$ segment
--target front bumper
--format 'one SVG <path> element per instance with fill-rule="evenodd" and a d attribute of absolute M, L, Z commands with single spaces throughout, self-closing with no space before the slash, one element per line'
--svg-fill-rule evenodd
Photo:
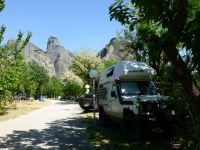
<path fill-rule="evenodd" d="M 174 125 L 178 122 L 178 117 L 179 119 L 178 115 L 176 115 L 174 111 L 170 111 L 172 112 L 165 113 L 161 113 L 157 114 L 148 112 L 144 113 L 140 113 L 134 116 L 136 117 L 136 118 L 140 123 L 149 125 L 154 126 L 163 126 L 175 124 Z"/>

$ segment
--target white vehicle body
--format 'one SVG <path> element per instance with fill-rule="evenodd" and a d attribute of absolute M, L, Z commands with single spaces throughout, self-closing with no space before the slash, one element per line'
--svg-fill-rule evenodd
<path fill-rule="evenodd" d="M 135 116 L 145 117 L 146 121 L 157 121 L 157 116 L 155 116 L 154 107 L 156 103 L 156 107 L 160 107 L 161 109 L 165 109 L 165 104 L 160 104 L 160 101 L 164 101 L 168 99 L 168 96 L 162 96 L 158 94 L 154 85 L 151 80 L 156 76 L 156 71 L 151 67 L 145 63 L 141 62 L 127 61 L 122 61 L 113 65 L 104 71 L 100 79 L 97 94 L 98 105 L 100 109 L 102 109 L 106 116 L 113 118 L 117 118 L 121 120 L 123 119 L 124 113 L 126 111 L 130 111 Z M 144 105 L 144 110 L 141 110 L 140 105 Z M 174 115 L 174 111 L 171 111 L 170 114 Z"/>

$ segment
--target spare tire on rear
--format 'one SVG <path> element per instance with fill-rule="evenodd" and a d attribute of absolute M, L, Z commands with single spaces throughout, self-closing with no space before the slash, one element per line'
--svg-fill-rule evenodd
<path fill-rule="evenodd" d="M 85 94 L 83 95 L 77 99 L 79 103 L 79 106 L 85 111 L 91 111 L 89 110 L 93 109 L 93 107 L 92 94 Z"/>

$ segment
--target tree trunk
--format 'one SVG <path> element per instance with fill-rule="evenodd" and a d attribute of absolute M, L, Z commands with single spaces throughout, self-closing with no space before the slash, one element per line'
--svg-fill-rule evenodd
<path fill-rule="evenodd" d="M 171 62 L 179 79 L 180 82 L 188 95 L 190 99 L 190 103 L 191 101 L 193 105 L 194 105 L 196 110 L 198 109 L 199 111 L 200 107 L 200 90 L 197 85 L 196 81 L 194 80 L 182 58 L 178 52 L 177 48 L 176 50 L 176 45 L 172 43 L 164 46 L 164 51 L 167 56 Z"/>

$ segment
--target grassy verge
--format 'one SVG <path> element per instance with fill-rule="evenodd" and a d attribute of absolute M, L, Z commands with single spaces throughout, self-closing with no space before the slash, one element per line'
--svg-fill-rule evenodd
<path fill-rule="evenodd" d="M 3 121 L 4 121 L 15 118 L 18 116 L 25 114 L 26 114 L 40 108 L 47 106 L 51 103 L 50 101 L 46 101 L 42 102 L 37 100 L 25 101 L 27 100 L 23 100 L 19 101 L 15 101 L 10 105 L 9 106 L 11 107 L 7 108 L 7 109 L 6 113 L 2 115 L 0 115 L 0 122 Z"/>
<path fill-rule="evenodd" d="M 87 121 L 87 132 L 89 135 L 90 143 L 94 150 L 103 150 L 101 149 L 108 150 L 114 150 L 112 149 L 118 150 L 122 150 L 120 149 L 127 150 L 174 150 L 181 149 L 183 148 L 184 140 L 179 136 L 171 137 L 167 137 L 160 133 L 151 133 L 146 137 L 142 140 L 134 141 L 129 141 L 125 139 L 122 135 L 120 127 L 120 124 L 116 123 L 112 123 L 106 127 L 100 127 L 98 124 L 98 117 L 96 120 L 96 127 L 93 126 L 93 117 L 92 113 L 88 113 L 84 115 L 84 116 Z"/>

